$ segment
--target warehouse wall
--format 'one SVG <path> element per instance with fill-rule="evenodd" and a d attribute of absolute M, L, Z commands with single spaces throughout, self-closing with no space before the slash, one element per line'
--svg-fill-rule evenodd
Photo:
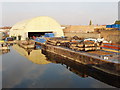
<path fill-rule="evenodd" d="M 62 31 L 67 32 L 78 32 L 85 33 L 90 32 L 94 32 L 94 26 L 91 26 L 87 25 L 89 26 L 85 25 L 87 26 L 77 25 L 71 25 L 69 26 L 68 26 Z"/>
<path fill-rule="evenodd" d="M 64 35 L 67 37 L 72 37 L 76 35 L 77 36 L 81 38 L 90 38 L 88 37 L 96 38 L 100 38 L 100 34 L 92 33 L 81 33 L 69 32 L 64 32 Z"/>
<path fill-rule="evenodd" d="M 112 41 L 112 43 L 120 44 L 120 35 L 108 35 L 108 38 L 107 39 L 111 41 Z"/>
<path fill-rule="evenodd" d="M 102 36 L 100 37 L 104 37 L 105 40 L 112 41 L 114 43 L 119 43 L 120 39 L 120 31 L 118 30 L 111 30 L 109 31 L 101 31 L 100 35 Z"/>

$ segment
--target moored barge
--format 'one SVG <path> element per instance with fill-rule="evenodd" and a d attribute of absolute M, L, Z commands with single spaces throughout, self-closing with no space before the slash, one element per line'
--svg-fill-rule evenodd
<path fill-rule="evenodd" d="M 113 53 L 107 52 L 105 53 L 102 49 L 101 51 L 101 46 L 98 44 L 96 44 L 92 42 L 87 42 L 87 45 L 86 42 L 80 45 L 80 43 L 76 43 L 72 42 L 71 44 L 67 43 L 70 41 L 66 40 L 61 40 L 62 42 L 63 43 L 59 42 L 56 43 L 56 40 L 49 40 L 48 38 L 49 42 L 43 43 L 45 44 L 38 42 L 35 43 L 38 44 L 42 47 L 42 51 L 45 52 L 49 52 L 54 54 L 59 55 L 62 57 L 68 58 L 68 59 L 73 61 L 79 63 L 95 68 L 99 70 L 113 75 L 120 76 L 120 60 L 119 62 L 120 57 L 118 53 Z M 76 47 L 77 49 L 70 48 L 72 47 Z M 86 50 L 84 49 L 89 48 L 91 49 Z M 81 48 L 83 49 L 80 50 L 80 48 Z M 53 43 L 50 43 L 51 42 Z M 79 44 L 79 47 L 78 46 Z M 79 48 L 79 51 L 78 49 Z M 96 49 L 93 49 L 94 48 Z"/>

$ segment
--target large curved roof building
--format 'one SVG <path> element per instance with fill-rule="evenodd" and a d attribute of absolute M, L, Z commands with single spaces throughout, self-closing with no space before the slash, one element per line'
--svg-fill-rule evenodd
<path fill-rule="evenodd" d="M 16 23 L 11 29 L 10 32 L 10 36 L 16 36 L 16 37 L 20 35 L 22 40 L 24 40 L 28 37 L 30 37 L 38 35 L 44 35 L 46 33 L 54 33 L 56 37 L 59 37 L 64 36 L 63 31 L 60 24 L 55 20 L 47 16 L 39 16 L 41 17 L 37 17 L 27 20 Z"/>

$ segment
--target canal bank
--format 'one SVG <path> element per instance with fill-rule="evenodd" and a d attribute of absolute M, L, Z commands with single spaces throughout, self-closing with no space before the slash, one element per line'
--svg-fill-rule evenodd
<path fill-rule="evenodd" d="M 94 68 L 104 72 L 118 76 L 120 76 L 120 63 L 118 59 L 119 59 L 119 55 L 113 55 L 116 57 L 118 56 L 118 58 L 114 58 L 110 57 L 110 59 L 106 59 L 102 57 L 107 55 L 108 54 L 112 54 L 110 53 L 109 53 L 105 52 L 107 53 L 100 51 L 94 51 L 90 52 L 80 51 L 75 51 L 68 48 L 57 46 L 47 44 L 39 43 L 41 42 L 29 41 L 30 42 L 24 41 L 19 41 L 19 43 L 17 43 L 21 48 L 22 50 L 22 47 L 24 51 L 25 49 L 27 54 L 24 54 L 26 55 L 24 56 L 29 55 L 26 57 L 31 58 L 30 55 L 31 51 L 35 48 L 32 48 L 31 47 L 32 46 L 36 47 L 34 46 L 37 44 L 41 46 L 43 51 L 54 53 L 54 54 L 59 55 L 63 57 L 65 57 L 75 62 L 83 64 Z M 94 53 L 97 53 L 100 55 L 96 56 L 98 55 L 94 55 Z M 101 53 L 101 56 L 100 54 L 98 53 Z M 28 48 L 23 48 L 26 47 Z M 38 53 L 40 53 L 39 51 Z M 30 48 L 29 47 L 30 45 Z"/>
<path fill-rule="evenodd" d="M 112 86 L 102 82 L 96 79 L 91 77 L 91 76 L 84 78 L 79 76 L 75 73 L 72 71 L 70 71 L 60 64 L 57 64 L 53 63 L 46 57 L 45 61 L 51 62 L 48 64 L 37 64 L 37 62 L 38 61 L 34 60 L 35 63 L 34 63 L 30 60 L 29 60 L 24 56 L 17 52 L 19 51 L 16 50 L 12 48 L 14 47 L 10 47 L 10 52 L 2 55 L 2 66 L 3 70 L 2 75 L 2 87 L 5 88 L 115 88 L 115 86 Z M 34 58 L 42 55 L 43 54 L 39 53 Z M 43 61 L 43 59 L 39 58 L 39 61 Z M 80 71 L 82 69 L 81 67 Z M 38 51 L 40 52 L 39 49 Z M 22 50 L 21 53 L 23 52 Z M 34 55 L 34 52 L 33 53 Z M 74 63 L 73 64 L 74 66 Z"/>
<path fill-rule="evenodd" d="M 117 60 L 105 60 L 99 57 L 92 55 L 87 54 L 89 53 L 82 52 L 78 52 L 65 48 L 51 45 L 43 44 L 38 43 L 42 46 L 42 50 L 44 51 L 53 53 L 59 55 L 63 57 L 65 57 L 75 62 L 84 64 L 85 65 L 92 67 L 104 72 L 118 76 L 120 76 L 120 63 L 117 62 Z"/>
<path fill-rule="evenodd" d="M 119 83 L 120 76 L 119 75 L 119 68 L 115 67 L 116 65 L 114 67 L 112 66 L 108 66 L 105 68 L 104 64 L 101 66 L 103 62 L 98 62 L 94 61 L 97 60 L 101 59 L 96 56 L 92 57 L 93 55 L 83 52 L 78 52 L 71 50 L 67 48 L 59 47 L 61 46 L 56 46 L 45 44 L 39 43 L 39 45 L 41 45 L 43 54 L 41 54 L 41 50 L 34 49 L 24 48 L 18 45 L 17 44 L 12 46 L 13 49 L 30 61 L 35 64 L 40 64 L 38 65 L 45 64 L 46 67 L 46 64 L 50 65 L 52 63 L 61 64 L 70 71 L 76 74 L 80 77 L 82 78 L 86 78 L 91 77 L 97 80 L 107 84 L 114 87 L 118 87 L 120 86 Z M 29 54 L 28 51 L 31 50 L 31 51 Z M 113 65 L 111 64 L 105 64 L 108 65 Z M 41 57 L 44 56 L 44 58 Z M 108 60 L 107 63 L 109 62 Z M 43 63 L 46 62 L 48 63 Z M 51 77 L 50 75 L 49 77 Z"/>
<path fill-rule="evenodd" d="M 42 54 L 41 55 L 40 50 L 35 50 L 39 52 L 34 58 L 34 62 L 33 62 L 27 58 L 26 57 L 26 56 L 19 54 L 24 52 L 22 50 L 18 52 L 15 48 L 13 50 L 13 47 L 10 47 L 10 52 L 2 55 L 2 66 L 3 70 L 2 75 L 2 87 L 5 88 L 116 88 L 116 86 L 112 86 L 111 84 L 106 84 L 108 83 L 104 82 L 103 83 L 104 79 L 103 77 L 103 81 L 98 79 L 91 76 L 84 78 L 78 75 L 74 72 L 75 68 L 74 69 L 74 71 L 72 70 L 70 72 L 67 68 L 66 70 L 65 64 L 67 65 L 67 63 L 64 64 L 64 65 L 54 63 L 51 61 L 52 57 L 50 60 L 45 56 L 47 58 L 39 58 L 39 61 L 36 61 L 35 57 L 39 57 L 44 54 Z M 41 61 L 45 61 L 45 60 L 51 63 L 45 64 L 39 64 L 37 63 Z M 83 67 L 82 67 L 76 72 L 81 72 L 83 69 Z M 72 66 L 74 66 L 70 68 L 72 68 L 75 66 L 76 68 L 76 64 L 74 63 L 72 63 Z M 84 72 L 87 72 L 87 69 L 84 69 Z M 36 53 L 32 52 L 33 55 Z M 102 77 L 98 77 L 101 78 L 102 80 Z M 18 47 L 19 49 L 19 46 Z M 69 65 L 69 62 L 68 63 Z"/>
<path fill-rule="evenodd" d="M 65 67 L 70 71 L 74 73 L 83 78 L 86 78 L 90 76 L 100 81 L 112 86 L 117 87 L 119 88 L 120 86 L 120 82 L 119 84 L 120 77 L 118 76 L 113 75 L 99 70 L 95 68 L 90 67 L 86 65 L 84 65 L 80 63 L 78 63 L 72 60 L 69 60 L 69 59 L 65 57 L 60 57 L 62 56 L 54 53 L 52 53 L 47 51 L 47 52 L 43 50 L 42 49 L 42 53 L 45 54 L 45 55 L 48 59 L 50 62 L 63 65 Z"/>

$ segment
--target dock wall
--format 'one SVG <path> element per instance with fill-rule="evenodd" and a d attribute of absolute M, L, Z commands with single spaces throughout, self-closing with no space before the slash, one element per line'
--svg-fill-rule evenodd
<path fill-rule="evenodd" d="M 120 64 L 116 63 L 108 62 L 110 61 L 103 60 L 100 58 L 93 56 L 86 54 L 88 53 L 77 52 L 67 49 L 60 47 L 50 45 L 42 44 L 41 43 L 42 49 L 43 51 L 48 52 L 49 52 L 60 55 L 60 56 L 65 57 L 69 59 L 75 61 L 73 62 L 81 63 L 86 65 L 91 66 L 100 70 L 105 71 L 109 73 L 114 73 L 115 74 L 116 72 L 117 76 L 119 74 L 120 76 Z"/>
<path fill-rule="evenodd" d="M 115 76 L 108 73 L 106 73 L 104 72 L 91 67 L 92 68 L 88 67 L 86 66 L 88 65 L 85 65 L 78 63 L 75 62 L 66 58 L 67 57 L 61 57 L 60 55 L 52 53 L 47 51 L 47 52 L 43 50 L 42 49 L 42 53 L 45 54 L 46 58 L 47 56 L 47 60 L 53 63 L 61 64 L 62 65 L 72 72 L 83 78 L 85 78 L 89 76 L 91 76 L 91 77 L 103 82 L 116 87 L 120 88 L 119 78 L 120 78 L 119 76 Z"/>

